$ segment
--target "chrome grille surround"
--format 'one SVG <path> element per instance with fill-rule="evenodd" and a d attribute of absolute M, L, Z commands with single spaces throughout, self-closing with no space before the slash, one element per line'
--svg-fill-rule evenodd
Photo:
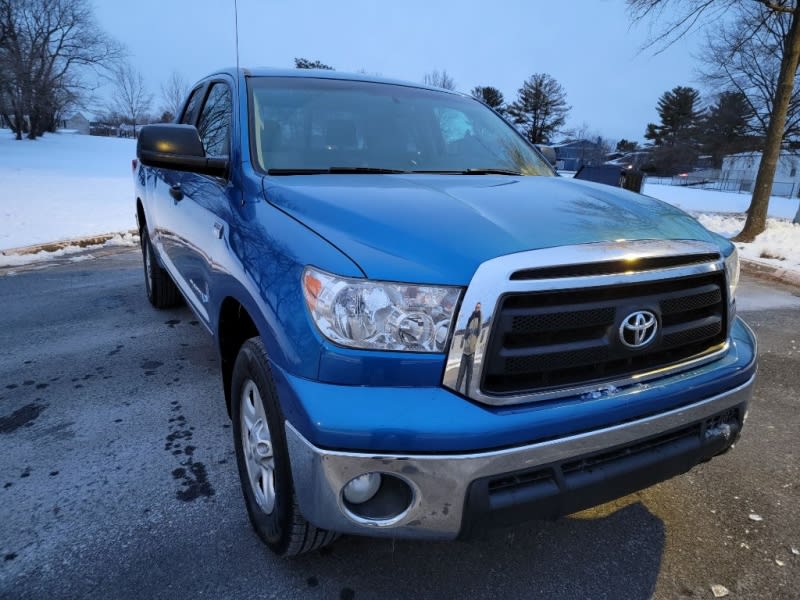
<path fill-rule="evenodd" d="M 485 363 L 484 359 L 499 307 L 499 301 L 505 294 L 593 288 L 646 283 L 715 273 L 725 275 L 724 260 L 718 247 L 712 243 L 692 240 L 625 240 L 540 249 L 503 256 L 482 263 L 476 271 L 467 289 L 456 319 L 442 383 L 447 388 L 483 404 L 501 406 L 548 400 L 587 393 L 612 386 L 617 387 L 643 382 L 711 362 L 725 353 L 729 345 L 728 341 L 712 346 L 705 351 L 669 365 L 642 372 L 635 372 L 600 382 L 595 381 L 557 389 L 505 394 L 485 394 L 481 388 Z M 630 269 L 624 272 L 577 276 L 554 276 L 553 267 L 568 267 L 613 262 L 630 265 Z M 480 304 L 481 324 L 474 351 L 471 378 L 463 374 L 464 344 L 468 324 L 476 304 Z M 669 267 L 637 270 L 637 266 L 652 259 L 677 256 L 687 257 L 684 263 Z M 545 278 L 515 279 L 514 274 L 521 271 L 534 277 L 538 268 L 544 269 Z M 726 309 L 730 318 L 733 299 L 727 298 Z M 470 381 L 468 387 L 460 384 L 466 380 Z M 704 255 L 702 262 L 697 260 L 698 255 Z"/>

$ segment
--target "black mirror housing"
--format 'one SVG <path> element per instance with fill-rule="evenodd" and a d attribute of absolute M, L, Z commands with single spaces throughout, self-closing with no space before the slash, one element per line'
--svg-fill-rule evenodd
<path fill-rule="evenodd" d="M 152 167 L 187 171 L 216 176 L 225 176 L 228 170 L 228 157 L 207 157 L 197 130 L 194 126 L 181 124 L 155 124 L 142 127 L 140 131 L 137 143 L 137 158 L 144 165 Z"/>

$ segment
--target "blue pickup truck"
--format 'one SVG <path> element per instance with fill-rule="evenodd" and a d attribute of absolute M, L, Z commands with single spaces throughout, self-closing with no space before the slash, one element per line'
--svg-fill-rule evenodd
<path fill-rule="evenodd" d="M 557 177 L 541 155 L 509 123 L 472 97 L 416 84 L 327 71 L 231 69 L 213 73 L 194 87 L 175 123 L 143 127 L 138 142 L 134 177 L 147 297 L 157 309 L 185 301 L 215 340 L 246 507 L 254 530 L 275 553 L 291 556 L 323 546 L 342 533 L 420 539 L 451 539 L 529 519 L 555 518 L 616 498 L 681 473 L 728 450 L 740 435 L 757 368 L 754 335 L 735 313 L 739 265 L 735 247 L 681 211 L 649 197 L 603 185 Z"/>

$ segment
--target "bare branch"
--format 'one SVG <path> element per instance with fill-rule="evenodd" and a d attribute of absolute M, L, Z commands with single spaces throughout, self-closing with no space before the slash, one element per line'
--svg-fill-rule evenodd
<path fill-rule="evenodd" d="M 0 0 L 0 102 L 0 112 L 14 115 L 13 124 L 19 138 L 22 128 L 27 129 L 29 138 L 39 137 L 44 131 L 54 129 L 61 113 L 80 102 L 89 86 L 84 78 L 88 70 L 101 69 L 122 55 L 122 47 L 103 33 L 94 21 L 89 0 Z"/>
<path fill-rule="evenodd" d="M 794 7 L 785 5 L 785 4 L 773 2 L 769 0 L 757 0 L 755 1 L 774 11 L 779 12 L 790 14 L 794 11 Z"/>
<path fill-rule="evenodd" d="M 133 135 L 136 136 L 136 125 L 142 123 L 150 109 L 152 104 L 152 95 L 147 92 L 142 74 L 136 70 L 128 63 L 124 61 L 114 70 L 112 77 L 112 82 L 114 87 L 109 107 L 112 112 L 116 112 L 123 116 L 133 127 Z"/>
<path fill-rule="evenodd" d="M 178 117 L 183 105 L 183 103 L 188 96 L 191 87 L 177 71 L 173 71 L 166 83 L 161 85 L 162 112 L 171 114 L 174 117 Z"/>
<path fill-rule="evenodd" d="M 453 78 L 443 69 L 441 72 L 437 69 L 429 73 L 426 73 L 423 78 L 423 83 L 433 87 L 437 87 L 448 90 L 456 90 L 456 84 Z"/>

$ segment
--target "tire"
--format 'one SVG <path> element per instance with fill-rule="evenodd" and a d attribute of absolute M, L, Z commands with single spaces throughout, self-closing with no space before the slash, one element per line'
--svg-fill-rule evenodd
<path fill-rule="evenodd" d="M 231 389 L 233 432 L 238 469 L 245 503 L 251 524 L 262 541 L 278 556 L 296 556 L 322 547 L 334 541 L 339 534 L 315 527 L 303 517 L 297 504 L 292 481 L 290 461 L 285 436 L 284 417 L 279 404 L 265 349 L 260 337 L 248 339 L 241 347 L 233 369 Z"/>
<path fill-rule="evenodd" d="M 181 303 L 181 297 L 177 287 L 165 269 L 158 264 L 146 226 L 140 230 L 140 241 L 142 250 L 146 292 L 149 301 L 155 308 L 162 309 L 173 307 Z"/>

